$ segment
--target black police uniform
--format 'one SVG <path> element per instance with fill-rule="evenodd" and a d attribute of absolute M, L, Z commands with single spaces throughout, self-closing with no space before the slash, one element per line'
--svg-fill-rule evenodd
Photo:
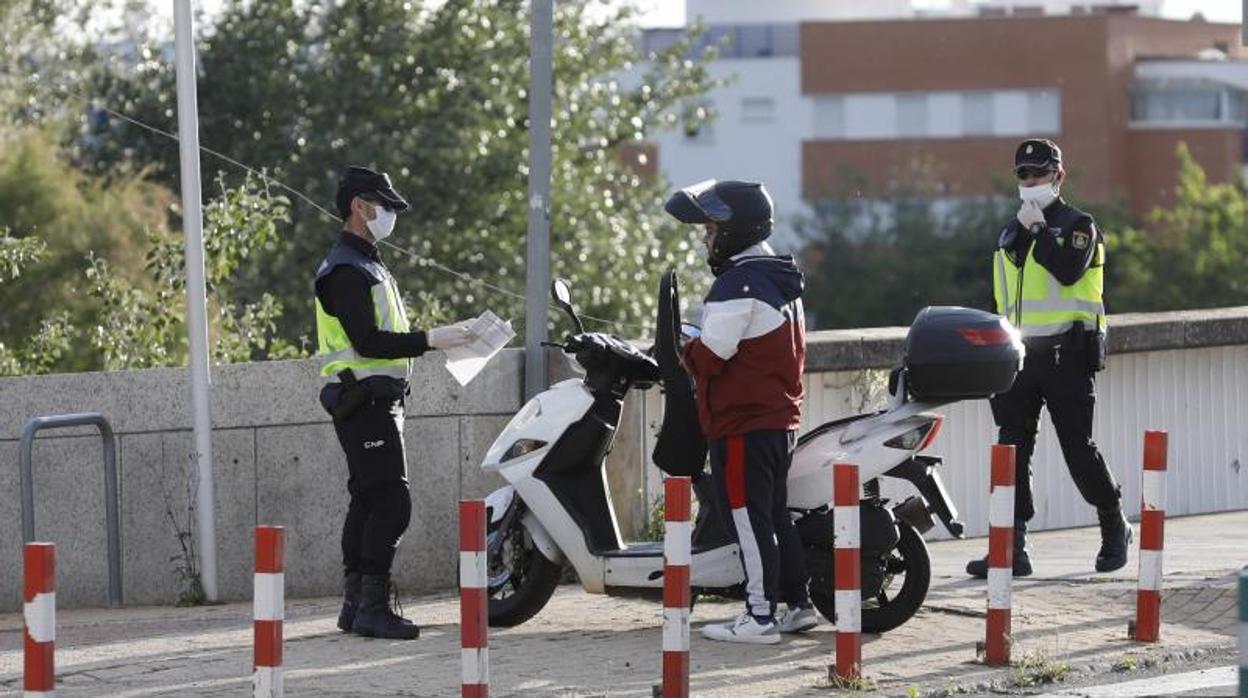
<path fill-rule="evenodd" d="M 405 381 L 385 376 L 372 376 L 360 382 L 372 399 L 345 418 L 334 417 L 333 423 L 348 462 L 350 503 L 342 534 L 343 561 L 346 573 L 388 574 L 401 536 L 409 526 L 411 507 L 403 434 Z M 316 281 L 316 294 L 326 312 L 338 319 L 356 352 L 369 359 L 417 358 L 429 349 L 425 332 L 394 333 L 378 328 L 370 288 L 373 282 L 356 266 L 341 263 Z M 362 238 L 344 230 L 337 244 L 384 266 L 378 248 Z M 343 382 L 329 383 L 321 390 L 321 403 L 332 414 L 346 390 Z M 331 253 L 327 259 L 343 256 Z"/>
<path fill-rule="evenodd" d="M 1026 338 L 1025 364 L 1009 392 L 993 397 L 990 403 L 999 432 L 999 443 L 1016 446 L 1015 520 L 1018 533 L 1025 532 L 1026 522 L 1034 516 L 1031 463 L 1041 408 L 1046 404 L 1070 474 L 1085 501 L 1101 510 L 1119 508 L 1121 492 L 1092 437 L 1095 396 L 1095 373 L 1104 367 L 1104 333 L 1076 322 L 1075 328 L 1059 336 Z M 1096 260 L 1095 250 L 1102 241 L 1092 216 L 1058 199 L 1043 210 L 1047 230 L 1034 234 L 1036 261 L 1065 286 L 1074 285 Z M 1014 218 L 1000 232 L 998 245 L 1021 268 L 1034 236 Z M 1079 244 L 1074 244 L 1075 234 L 1081 235 Z"/>

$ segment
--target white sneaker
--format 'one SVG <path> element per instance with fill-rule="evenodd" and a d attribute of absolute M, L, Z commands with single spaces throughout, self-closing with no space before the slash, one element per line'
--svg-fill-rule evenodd
<path fill-rule="evenodd" d="M 732 622 L 717 624 L 708 624 L 702 628 L 702 633 L 705 638 L 712 640 L 730 642 L 758 644 L 775 644 L 781 641 L 779 625 L 773 620 L 766 623 L 760 623 L 750 613 L 744 613 Z"/>
<path fill-rule="evenodd" d="M 776 620 L 780 633 L 799 633 L 814 628 L 818 623 L 818 617 L 816 611 L 812 608 L 788 607 L 784 613 Z"/>

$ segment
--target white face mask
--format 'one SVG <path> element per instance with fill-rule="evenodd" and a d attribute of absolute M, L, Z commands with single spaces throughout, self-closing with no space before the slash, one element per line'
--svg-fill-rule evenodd
<path fill-rule="evenodd" d="M 374 218 L 366 223 L 368 229 L 373 236 L 375 241 L 379 242 L 389 236 L 392 232 L 397 218 L 396 213 L 381 206 L 375 206 L 374 209 L 375 214 Z"/>
<path fill-rule="evenodd" d="M 1055 181 L 1031 186 L 1018 185 L 1020 200 L 1027 201 L 1033 201 L 1042 209 L 1046 207 L 1058 198 L 1060 185 Z"/>

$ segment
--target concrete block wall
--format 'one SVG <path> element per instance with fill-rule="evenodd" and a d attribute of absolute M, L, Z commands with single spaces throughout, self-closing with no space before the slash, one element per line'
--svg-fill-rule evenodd
<path fill-rule="evenodd" d="M 347 504 L 345 462 L 329 418 L 321 408 L 315 359 L 214 367 L 212 413 L 220 593 L 224 599 L 247 599 L 251 595 L 252 526 L 261 523 L 287 526 L 287 592 L 291 597 L 336 594 L 340 583 L 340 528 Z M 126 604 L 173 604 L 183 586 L 176 573 L 181 550 L 177 531 L 188 527 L 192 441 L 185 368 L 0 379 L 0 610 L 17 610 L 21 593 L 21 534 L 18 441 L 23 425 L 34 416 L 98 410 L 109 419 L 117 435 L 124 591 Z M 522 401 L 523 352 L 514 348 L 501 353 L 472 384 L 462 389 L 441 366 L 443 356 L 434 352 L 416 362 L 405 431 L 413 504 L 412 524 L 396 560 L 396 580 L 406 592 L 453 588 L 457 571 L 455 511 L 459 498 L 484 496 L 502 481 L 477 467 L 486 450 Z M 101 443 L 92 429 L 46 431 L 33 448 L 36 538 L 58 543 L 58 603 L 64 607 L 106 605 L 107 576 Z M 1111 348 L 1114 355 L 1158 353 L 1179 357 L 1170 362 L 1190 373 L 1210 362 L 1212 348 L 1248 346 L 1248 307 L 1216 310 L 1111 317 Z M 859 399 L 850 379 L 865 369 L 885 369 L 899 361 L 904 350 L 904 327 L 812 333 L 808 344 L 808 421 L 831 418 Z M 662 474 L 647 465 L 654 430 L 662 419 L 657 389 L 629 397 L 606 469 L 615 507 L 625 536 L 643 526 Z M 1187 401 L 1211 414 L 1227 414 L 1226 400 L 1213 405 L 1209 391 L 1191 390 Z M 1201 461 L 1239 455 L 1243 444 L 1227 442 L 1220 451 L 1190 457 Z M 1243 351 L 1230 351 L 1218 364 L 1244 376 Z M 572 376 L 567 360 L 552 354 L 552 379 Z M 1226 475 L 1220 489 L 1244 488 L 1235 456 L 1233 482 Z M 1125 419 L 1133 413 L 1120 406 L 1099 418 Z M 1151 403 L 1138 398 L 1112 401 L 1119 406 Z M 1185 509 L 1187 513 L 1210 509 L 1200 500 Z M 1151 374 L 1141 374 L 1139 390 L 1149 390 Z M 992 436 L 975 439 L 976 454 Z M 982 413 L 974 422 L 990 425 Z"/>
<path fill-rule="evenodd" d="M 316 399 L 321 385 L 315 359 L 214 367 L 212 391 L 213 450 L 220 594 L 227 600 L 251 597 L 252 526 L 262 522 L 287 526 L 287 593 L 294 597 L 335 593 L 340 584 L 340 527 L 347 505 L 345 461 L 331 423 Z M 0 379 L 0 523 L 0 609 L 17 610 L 21 593 L 21 542 L 18 442 L 23 425 L 33 416 L 98 410 L 108 418 L 117 434 L 124 594 L 126 604 L 166 604 L 175 602 L 184 586 L 177 576 L 181 549 L 177 531 L 188 529 L 193 439 L 186 406 L 187 376 L 185 369 L 152 370 Z M 442 356 L 433 353 L 417 361 L 405 430 L 413 505 L 412 523 L 396 561 L 396 580 L 406 592 L 453 587 L 456 573 L 456 502 L 462 497 L 483 496 L 502 482 L 477 467 L 490 443 L 521 404 L 522 351 L 503 352 L 474 382 L 462 389 L 441 366 Z M 58 602 L 65 607 L 106 605 L 107 578 L 101 439 L 91 428 L 43 431 L 33 446 L 36 538 L 58 543 Z"/>

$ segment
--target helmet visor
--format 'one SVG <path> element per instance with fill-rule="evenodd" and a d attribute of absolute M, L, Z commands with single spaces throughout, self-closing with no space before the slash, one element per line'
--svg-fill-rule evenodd
<path fill-rule="evenodd" d="M 730 221 L 733 216 L 733 209 L 719 197 L 714 188 L 718 181 L 711 179 L 683 188 L 668 200 L 665 210 L 676 219 L 684 223 L 697 224 L 710 222 L 723 223 Z"/>

